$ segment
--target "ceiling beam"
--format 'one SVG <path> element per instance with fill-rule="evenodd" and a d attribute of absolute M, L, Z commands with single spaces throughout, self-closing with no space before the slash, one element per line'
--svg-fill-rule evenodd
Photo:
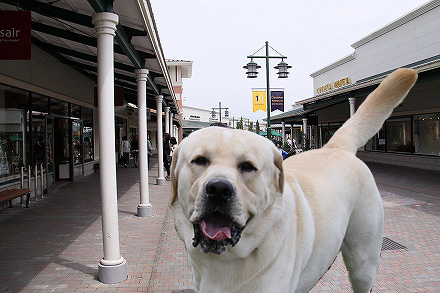
<path fill-rule="evenodd" d="M 0 3 L 4 3 L 37 13 L 48 17 L 66 21 L 87 27 L 92 28 L 94 27 L 91 16 L 54 6 L 50 3 L 46 3 L 33 0 L 0 0 Z M 131 43 L 132 36 L 148 36 L 147 32 L 128 27 L 118 24 L 115 39 L 119 45 L 114 44 L 114 53 L 122 54 L 128 57 L 136 68 L 145 68 L 145 59 L 150 58 L 156 58 L 155 54 L 139 51 Z M 84 34 L 75 33 L 65 29 L 58 28 L 38 22 L 32 21 L 32 29 L 44 33 L 69 40 L 94 47 L 97 47 L 97 42 L 95 37 L 88 36 Z M 112 0 L 88 0 L 89 3 L 96 12 L 106 12 L 112 5 Z M 155 96 L 161 94 L 161 88 L 154 81 L 154 76 L 147 75 L 147 84 Z M 60 55 L 67 60 L 64 56 Z M 82 56 L 86 58 L 90 57 Z"/>
<path fill-rule="evenodd" d="M 87 27 L 94 28 L 92 21 L 92 17 L 87 15 L 69 10 L 62 8 L 54 6 L 50 3 L 45 3 L 33 0 L 0 0 L 0 2 L 6 3 L 10 5 L 15 6 L 22 8 L 26 10 L 30 10 L 37 13 L 45 16 L 54 18 L 66 21 Z M 133 28 L 121 25 L 127 35 L 130 39 L 134 36 L 148 36 L 147 32 Z"/>
<path fill-rule="evenodd" d="M 97 63 L 97 56 L 81 52 L 77 50 L 69 49 L 64 47 L 51 44 L 40 40 L 35 37 L 32 37 L 32 43 L 45 50 L 46 51 L 56 52 L 83 60 L 92 62 Z M 130 73 L 134 73 L 135 68 L 132 66 L 117 62 L 114 63 L 115 68 L 126 71 Z"/>

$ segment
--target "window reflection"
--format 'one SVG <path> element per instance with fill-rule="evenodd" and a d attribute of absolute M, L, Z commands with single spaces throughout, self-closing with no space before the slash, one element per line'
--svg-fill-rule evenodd
<path fill-rule="evenodd" d="M 387 120 L 386 125 L 386 141 L 387 151 L 408 152 L 412 153 L 414 150 L 412 143 L 411 136 L 411 121 L 409 117 L 404 117 L 402 118 L 391 118 Z"/>
<path fill-rule="evenodd" d="M 434 114 L 418 115 L 414 115 L 414 139 L 415 153 L 419 154 L 434 155 L 440 156 L 440 113 L 432 113 Z"/>
<path fill-rule="evenodd" d="M 93 140 L 93 110 L 88 108 L 82 107 L 81 112 L 83 123 L 83 135 L 84 157 L 84 161 L 90 161 L 94 159 Z"/>
<path fill-rule="evenodd" d="M 24 165 L 26 160 L 24 156 L 25 143 L 26 120 L 28 109 L 28 98 L 26 92 L 21 90 L 6 86 L 0 85 L 0 178 L 3 177 L 13 176 L 20 173 L 20 167 Z"/>

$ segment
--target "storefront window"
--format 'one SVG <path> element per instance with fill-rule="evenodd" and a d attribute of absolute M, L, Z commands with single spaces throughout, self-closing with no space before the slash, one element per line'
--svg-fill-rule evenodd
<path fill-rule="evenodd" d="M 82 123 L 79 121 L 76 120 L 72 121 L 72 126 L 73 146 L 73 155 L 74 165 L 78 165 L 83 163 L 82 156 L 82 145 L 81 141 L 82 137 L 81 134 L 81 129 Z"/>
<path fill-rule="evenodd" d="M 66 102 L 53 98 L 51 98 L 51 103 L 50 108 L 51 114 L 63 116 L 67 117 L 70 116 L 68 110 L 69 106 L 68 102 Z"/>
<path fill-rule="evenodd" d="M 46 149 L 46 143 L 45 139 L 46 131 L 46 115 L 48 114 L 49 106 L 49 97 L 33 93 L 32 96 L 32 145 L 33 143 L 32 152 L 32 163 L 34 167 L 35 163 L 38 166 L 45 163 Z"/>
<path fill-rule="evenodd" d="M 94 160 L 93 139 L 93 110 L 88 108 L 83 107 L 81 108 L 81 112 L 83 123 L 83 134 L 84 156 L 84 161 L 90 161 Z"/>
<path fill-rule="evenodd" d="M 322 143 L 322 146 L 326 144 L 330 139 L 332 135 L 330 134 L 330 130 L 329 125 L 321 126 Z"/>
<path fill-rule="evenodd" d="M 414 149 L 411 138 L 411 121 L 409 117 L 405 117 L 403 118 L 391 118 L 386 121 L 386 143 L 387 151 L 406 152 L 410 152 L 410 153 L 414 152 Z"/>
<path fill-rule="evenodd" d="M 6 86 L 0 84 L 0 178 L 19 176 L 20 172 L 20 167 L 26 164 L 25 154 L 26 136 L 26 119 L 28 112 L 28 97 L 26 92 L 21 90 Z"/>
<path fill-rule="evenodd" d="M 432 155 L 440 156 L 440 113 L 432 113 L 434 114 L 418 115 L 414 115 L 414 141 L 415 153 L 419 154 Z"/>
<path fill-rule="evenodd" d="M 79 118 L 80 120 L 81 116 L 81 107 L 77 105 L 73 104 L 71 104 L 71 114 L 70 116 L 75 118 Z"/>

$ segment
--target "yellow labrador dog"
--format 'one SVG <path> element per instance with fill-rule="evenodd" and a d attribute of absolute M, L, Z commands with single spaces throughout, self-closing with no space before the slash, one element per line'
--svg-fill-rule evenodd
<path fill-rule="evenodd" d="M 354 292 L 368 292 L 372 287 L 379 264 L 383 230 L 383 209 L 381 199 L 373 177 L 366 165 L 355 156 L 357 149 L 365 144 L 380 128 L 395 106 L 401 102 L 417 79 L 417 73 L 410 69 L 399 69 L 387 77 L 375 91 L 371 93 L 355 114 L 340 128 L 323 148 L 305 152 L 287 159 L 283 162 L 281 155 L 270 140 L 247 131 L 215 127 L 211 127 L 194 132 L 180 144 L 173 155 L 172 176 L 173 193 L 172 206 L 178 235 L 185 243 L 196 290 L 204 292 L 307 292 L 315 285 L 332 264 L 339 251 L 342 251 Z"/>

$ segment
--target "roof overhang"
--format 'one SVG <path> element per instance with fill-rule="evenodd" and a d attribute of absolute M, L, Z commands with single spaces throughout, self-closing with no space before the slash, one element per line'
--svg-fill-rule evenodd
<path fill-rule="evenodd" d="M 191 78 L 192 74 L 192 61 L 180 60 L 175 60 L 167 59 L 166 61 L 168 66 L 177 66 L 181 68 L 181 72 L 182 78 Z"/>
<path fill-rule="evenodd" d="M 271 123 L 279 123 L 283 122 L 290 123 L 302 123 L 302 118 L 306 118 L 313 114 L 317 111 L 346 101 L 351 97 L 357 98 L 366 96 L 374 90 L 394 69 L 358 81 L 357 82 L 335 90 L 300 101 L 296 102 L 297 107 L 290 111 L 274 116 L 270 118 Z M 419 75 L 417 83 L 422 83 L 440 79 L 440 55 L 437 55 L 430 58 L 406 65 L 401 67 L 416 69 Z"/>
<path fill-rule="evenodd" d="M 119 22 L 116 33 L 114 50 L 115 70 L 115 85 L 124 88 L 124 95 L 130 103 L 137 103 L 137 84 L 134 69 L 145 68 L 149 70 L 147 81 L 147 107 L 156 108 L 155 97 L 160 94 L 164 95 L 164 104 L 170 107 L 173 113 L 177 113 L 178 107 L 166 64 L 149 0 L 126 0 L 122 1 L 86 0 L 62 0 L 58 1 L 40 0 L 0 0 L 0 10 L 15 10 L 20 9 L 32 11 L 32 43 L 56 58 L 61 62 L 73 68 L 96 83 L 97 65 L 97 47 L 92 15 L 97 12 L 113 12 L 119 16 Z"/>

